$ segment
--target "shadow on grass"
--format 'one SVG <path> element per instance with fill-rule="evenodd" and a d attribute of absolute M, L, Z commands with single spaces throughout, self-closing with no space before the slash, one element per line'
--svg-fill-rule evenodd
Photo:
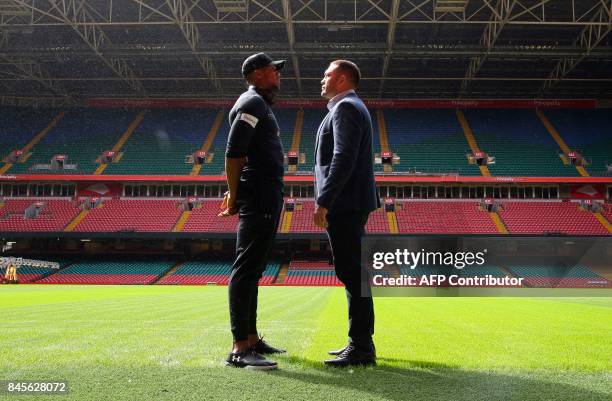
<path fill-rule="evenodd" d="M 320 362 L 302 358 L 298 356 L 278 357 L 281 366 L 279 370 L 268 372 L 278 377 L 304 382 L 308 386 L 329 386 L 341 391 L 345 389 L 365 393 L 374 398 L 403 401 L 412 400 L 451 400 L 455 401 L 498 400 L 552 400 L 607 401 L 611 400 L 609 391 L 600 392 L 579 387 L 575 385 L 559 383 L 560 378 L 564 378 L 569 374 L 581 375 L 575 372 L 538 371 L 534 372 L 517 371 L 516 373 L 497 370 L 482 371 L 461 369 L 457 366 L 452 366 L 429 361 L 409 360 L 379 357 L 377 367 L 327 368 Z M 300 370 L 283 368 L 297 363 L 307 369 Z M 583 375 L 598 375 L 592 372 Z M 401 363 L 402 367 L 394 366 Z"/>

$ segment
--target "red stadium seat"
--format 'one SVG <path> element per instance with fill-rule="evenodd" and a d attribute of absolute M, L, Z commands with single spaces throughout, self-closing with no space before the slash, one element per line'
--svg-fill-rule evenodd
<path fill-rule="evenodd" d="M 435 233 L 446 234 L 479 233 L 495 234 L 499 232 L 486 211 L 479 211 L 477 201 L 401 201 L 401 210 L 396 209 L 399 233 Z"/>
<path fill-rule="evenodd" d="M 50 200 L 30 198 L 28 199 L 11 199 L 7 200 L 4 206 L 0 211 L 0 231 L 34 232 L 57 231 L 62 231 L 80 211 L 75 202 L 68 200 Z M 35 202 L 45 202 L 46 206 L 37 218 L 29 219 L 24 218 L 24 211 Z"/>
<path fill-rule="evenodd" d="M 531 201 L 523 202 L 515 201 L 513 202 L 503 202 L 503 210 L 499 214 L 510 233 L 525 234 L 562 233 L 580 235 L 604 235 L 608 234 L 607 230 L 599 223 L 591 212 L 580 210 L 577 203 L 569 202 L 537 202 Z"/>
<path fill-rule="evenodd" d="M 92 209 L 86 217 L 79 223 L 75 229 L 78 232 L 111 232 L 126 231 L 149 232 L 170 232 L 179 218 L 182 212 L 178 206 L 177 201 L 171 200 L 110 200 L 104 202 L 101 208 Z"/>

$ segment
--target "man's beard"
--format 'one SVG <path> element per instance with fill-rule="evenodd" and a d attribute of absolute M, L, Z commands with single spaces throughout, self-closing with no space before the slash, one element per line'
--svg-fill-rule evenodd
<path fill-rule="evenodd" d="M 279 91 L 279 90 L 278 86 L 274 86 L 269 88 L 268 89 L 256 88 L 256 90 L 268 103 L 273 104 Z"/>

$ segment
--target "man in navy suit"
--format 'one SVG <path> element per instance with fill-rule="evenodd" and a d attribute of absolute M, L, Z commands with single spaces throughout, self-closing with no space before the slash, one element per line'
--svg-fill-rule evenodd
<path fill-rule="evenodd" d="M 372 336 L 374 332 L 374 311 L 371 294 L 361 294 L 361 239 L 365 232 L 364 228 L 370 212 L 381 206 L 376 190 L 373 169 L 373 132 L 370 113 L 355 92 L 360 78 L 359 68 L 352 62 L 345 60 L 336 60 L 329 65 L 321 82 L 322 88 L 321 95 L 329 101 L 327 107 L 329 111 L 318 129 L 315 150 L 315 196 L 316 202 L 314 222 L 317 226 L 325 228 L 331 245 L 336 275 L 345 286 L 348 304 L 349 332 L 349 344 L 338 351 L 329 351 L 337 357 L 324 362 L 329 366 L 374 365 L 376 357 Z"/>

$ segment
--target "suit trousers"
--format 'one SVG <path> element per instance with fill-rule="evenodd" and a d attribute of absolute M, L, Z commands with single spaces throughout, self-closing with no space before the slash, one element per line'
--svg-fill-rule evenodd
<path fill-rule="evenodd" d="M 349 342 L 353 343 L 358 349 L 368 352 L 373 351 L 374 347 L 372 339 L 374 332 L 374 310 L 372 297 L 368 285 L 364 294 L 361 293 L 362 268 L 361 263 L 361 240 L 364 234 L 369 212 L 345 212 L 327 215 L 328 223 L 327 234 L 331 245 L 335 271 L 338 278 L 344 285 L 348 304 Z"/>
<path fill-rule="evenodd" d="M 258 283 L 267 265 L 267 259 L 274 242 L 279 222 L 281 209 L 262 211 L 255 206 L 248 203 L 241 205 L 239 218 L 236 247 L 236 258 L 232 268 L 228 287 L 231 331 L 234 341 L 246 341 L 249 334 L 257 334 L 257 311 Z M 282 193 L 279 197 L 282 201 Z"/>

